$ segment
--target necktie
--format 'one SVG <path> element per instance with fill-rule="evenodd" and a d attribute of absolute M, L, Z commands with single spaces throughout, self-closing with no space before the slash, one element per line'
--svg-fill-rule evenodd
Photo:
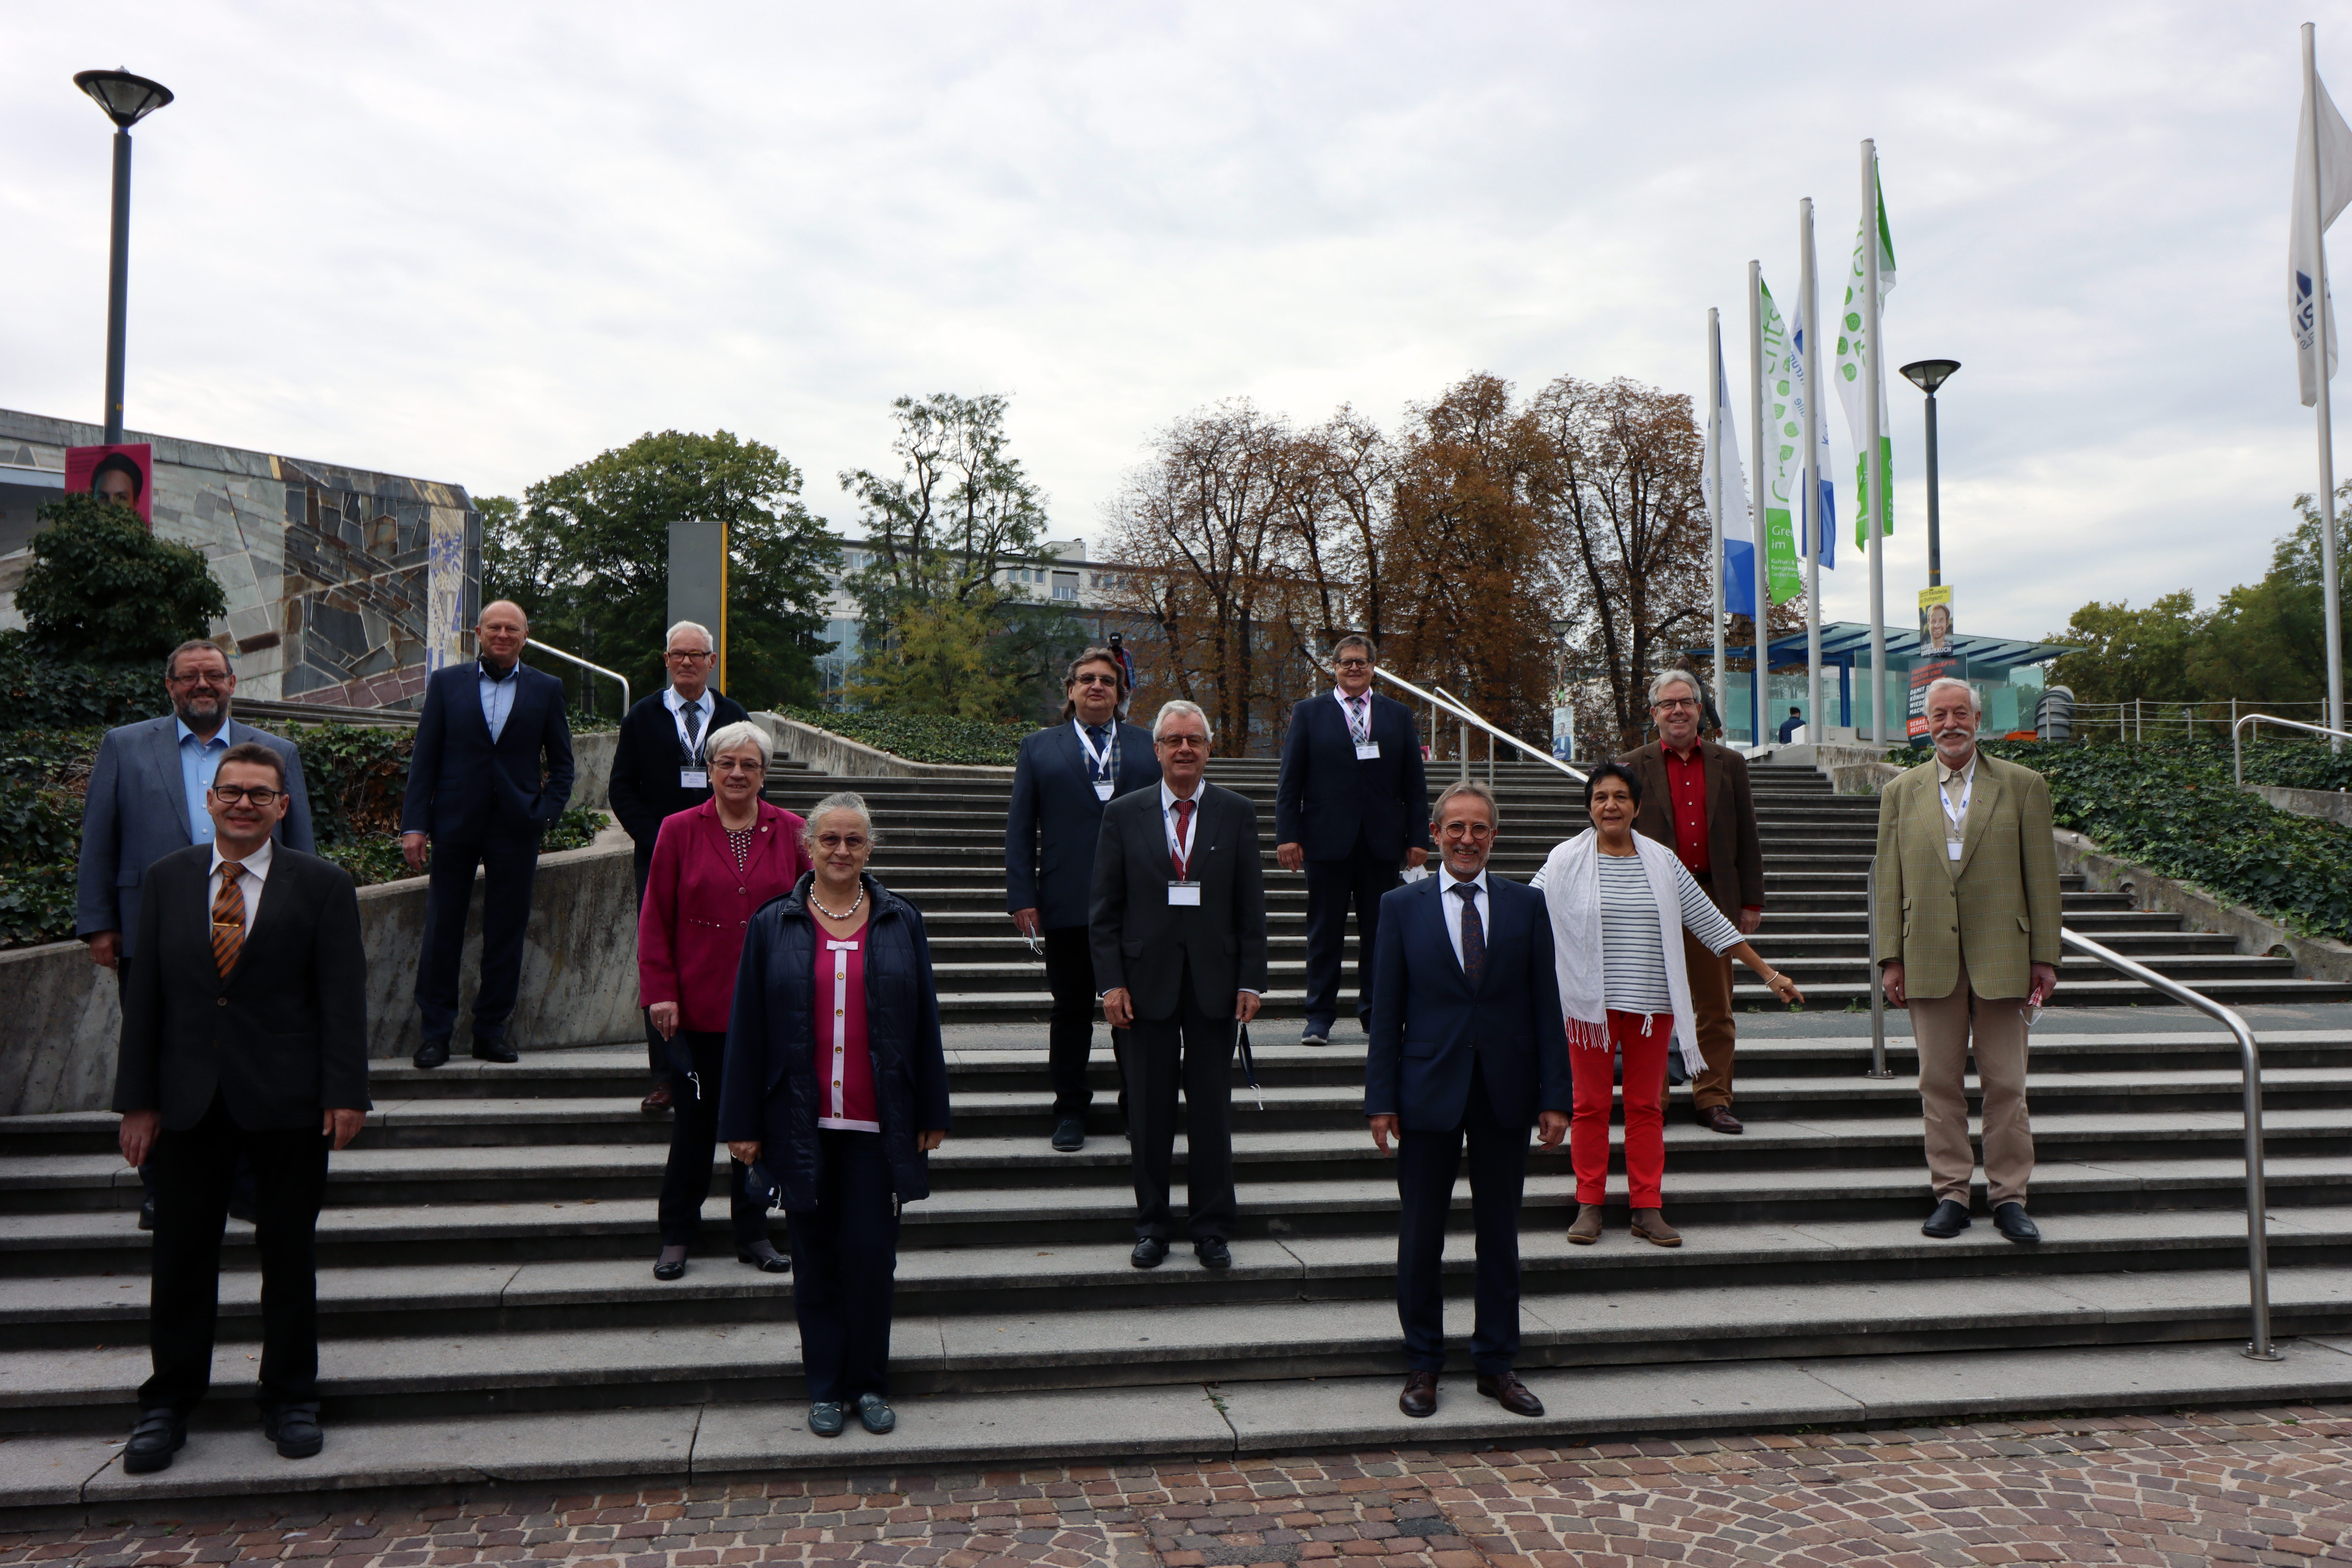
<path fill-rule="evenodd" d="M 1108 726 L 1088 727 L 1087 732 L 1100 754 L 1098 763 L 1090 758 L 1090 773 L 1095 779 L 1109 778 L 1110 757 L 1109 753 L 1110 731 Z"/>
<path fill-rule="evenodd" d="M 1171 865 L 1178 879 L 1186 879 L 1189 862 L 1189 823 L 1196 803 L 1190 800 L 1178 800 L 1174 805 L 1177 817 L 1175 847 L 1171 851 Z"/>
<path fill-rule="evenodd" d="M 1479 986 L 1482 981 L 1486 956 L 1482 924 L 1475 901 L 1478 887 L 1475 882 L 1455 882 L 1450 890 L 1462 898 L 1461 930 L 1463 963 L 1465 976 L 1474 991 Z"/>
<path fill-rule="evenodd" d="M 1368 743 L 1369 737 L 1363 710 L 1364 698 L 1359 696 L 1349 698 L 1347 704 L 1349 715 L 1349 728 L 1354 743 L 1360 746 Z"/>
<path fill-rule="evenodd" d="M 686 730 L 688 752 L 690 756 L 698 745 L 703 725 L 701 708 L 699 702 L 687 705 L 681 711 Z"/>
<path fill-rule="evenodd" d="M 211 942 L 219 975 L 225 980 L 236 963 L 245 935 L 245 902 L 236 887 L 243 871 L 241 864 L 226 860 L 220 868 L 221 884 L 211 909 Z"/>

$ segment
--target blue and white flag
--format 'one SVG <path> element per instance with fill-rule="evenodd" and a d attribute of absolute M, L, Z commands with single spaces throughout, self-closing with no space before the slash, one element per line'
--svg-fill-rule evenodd
<path fill-rule="evenodd" d="M 1821 568 L 1834 570 L 1835 526 L 1833 464 L 1825 411 L 1817 411 L 1814 419 L 1818 449 L 1819 494 L 1816 506 L 1804 508 L 1799 538 L 1801 552 L 1811 551 L 1818 541 Z M 1791 412 L 1801 436 L 1812 393 L 1805 374 L 1805 357 L 1810 324 L 1804 317 L 1807 302 L 1800 297 L 1793 304 L 1790 336 L 1793 350 L 1794 393 Z M 1801 462 L 1796 489 L 1802 490 Z M 1821 522 L 1817 531 L 1814 520 L 1817 512 Z"/>
<path fill-rule="evenodd" d="M 2306 90 L 2301 110 L 2294 167 L 2289 268 L 2291 327 L 2296 345 L 2302 404 L 2307 407 L 2316 404 L 2320 376 L 2316 363 L 2317 311 L 2314 286 L 2326 287 L 2321 236 L 2352 199 L 2352 132 L 2315 74 L 2312 79 L 2317 101 L 2317 172 L 2314 173 L 2314 93 Z M 2329 297 L 2325 375 L 2332 381 L 2337 363 L 2337 342 L 2331 290 Z"/>
<path fill-rule="evenodd" d="M 1715 606 L 1718 615 L 1727 607 L 1738 613 L 1750 613 L 1754 601 L 1752 572 L 1751 510 L 1738 439 L 1738 421 L 1730 401 L 1718 327 L 1714 355 L 1717 371 L 1715 416 L 1716 444 L 1703 451 L 1701 478 L 1704 501 L 1712 511 L 1717 503 L 1718 474 L 1720 478 L 1722 515 L 1714 519 L 1724 543 L 1724 602 Z M 1745 574 L 1735 580 L 1734 572 Z"/>

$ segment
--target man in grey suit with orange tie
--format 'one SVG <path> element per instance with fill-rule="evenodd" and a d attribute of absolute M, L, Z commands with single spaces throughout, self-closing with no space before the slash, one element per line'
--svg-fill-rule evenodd
<path fill-rule="evenodd" d="M 1517 1415 L 1540 1416 L 1544 1406 L 1512 1369 L 1519 1345 L 1519 1223 L 1530 1122 L 1538 1124 L 1543 1147 L 1557 1147 L 1569 1130 L 1572 1091 L 1550 922 L 1541 893 L 1486 871 L 1498 825 L 1495 798 L 1484 785 L 1465 780 L 1440 794 L 1430 824 L 1444 862 L 1441 873 L 1392 890 L 1382 900 L 1364 1104 L 1372 1137 L 1384 1153 L 1396 1142 L 1401 1206 L 1397 1295 L 1409 1368 L 1399 1408 L 1413 1418 L 1433 1415 L 1444 1362 L 1442 1258 L 1454 1184 L 1466 1143 L 1476 1244 L 1475 1317 L 1471 1352 L 1478 1391 Z"/>

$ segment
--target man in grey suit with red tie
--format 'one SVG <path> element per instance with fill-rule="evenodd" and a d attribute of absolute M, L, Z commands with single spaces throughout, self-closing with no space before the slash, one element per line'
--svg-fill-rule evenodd
<path fill-rule="evenodd" d="M 1359 937 L 1357 1015 L 1369 1027 L 1381 900 L 1401 882 L 1401 865 L 1422 866 L 1430 849 L 1425 829 L 1427 793 L 1421 749 L 1412 714 L 1402 703 L 1371 693 L 1375 652 L 1368 637 L 1349 634 L 1334 647 L 1335 689 L 1297 705 L 1286 737 L 1276 793 L 1276 858 L 1283 869 L 1307 873 L 1307 926 L 1304 1044 L 1326 1045 L 1337 1016 L 1339 975 L 1349 906 L 1354 904 Z"/>
<path fill-rule="evenodd" d="M 1530 1122 L 1539 1125 L 1542 1146 L 1556 1147 L 1569 1130 L 1572 1091 L 1550 921 L 1540 892 L 1486 872 L 1498 825 L 1494 797 L 1484 785 L 1464 780 L 1441 793 L 1432 816 L 1444 865 L 1441 873 L 1393 890 L 1383 900 L 1364 1104 L 1371 1135 L 1384 1154 L 1395 1140 L 1401 1210 L 1397 1293 L 1409 1368 L 1399 1407 L 1410 1417 L 1433 1415 L 1444 1358 L 1443 1254 L 1454 1183 L 1466 1143 L 1476 1251 L 1475 1329 L 1470 1349 L 1478 1391 L 1518 1415 L 1540 1416 L 1544 1406 L 1512 1369 L 1519 1346 L 1519 1223 Z"/>

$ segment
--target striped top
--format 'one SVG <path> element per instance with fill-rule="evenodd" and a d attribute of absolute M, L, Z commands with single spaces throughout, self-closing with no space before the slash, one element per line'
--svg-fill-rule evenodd
<path fill-rule="evenodd" d="M 1605 1006 L 1611 1010 L 1646 1014 L 1671 1014 L 1673 1007 L 1662 943 L 1659 914 L 1640 857 L 1597 855 L 1603 947 Z M 1672 865 L 1680 892 L 1682 926 L 1718 954 L 1744 940 L 1734 924 L 1724 917 L 1678 859 Z"/>

